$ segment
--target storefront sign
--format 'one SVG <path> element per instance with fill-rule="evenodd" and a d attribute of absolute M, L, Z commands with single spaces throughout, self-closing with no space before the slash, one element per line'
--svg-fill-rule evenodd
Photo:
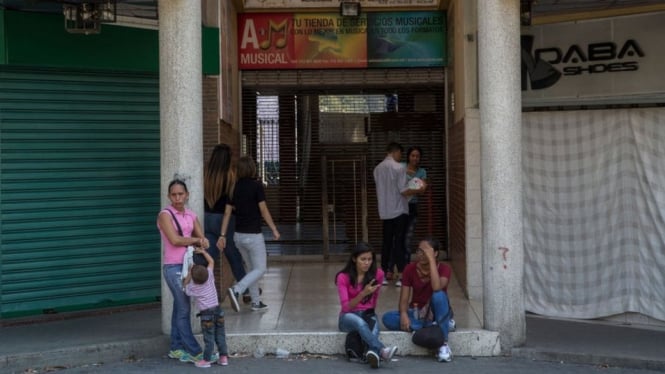
<path fill-rule="evenodd" d="M 660 68 L 665 62 L 665 52 L 659 39 L 665 32 L 665 12 L 647 15 L 629 16 L 598 20 L 535 26 L 522 29 L 522 83 L 523 99 L 525 103 L 550 102 L 631 95 L 640 95 L 665 92 L 665 80 Z"/>
<path fill-rule="evenodd" d="M 245 0 L 243 5 L 245 10 L 268 9 L 274 10 L 276 8 L 322 8 L 339 7 L 341 0 Z M 440 4 L 440 0 L 355 0 L 360 3 L 362 9 L 371 8 L 403 7 L 416 8 L 423 7 L 430 8 L 439 8 Z"/>
<path fill-rule="evenodd" d="M 370 13 L 357 17 L 342 17 L 336 14 L 290 13 L 267 14 L 263 13 L 247 13 L 239 15 L 239 69 L 317 69 L 340 68 L 428 67 L 445 65 L 446 17 L 445 12 L 435 12 L 406 12 Z"/>

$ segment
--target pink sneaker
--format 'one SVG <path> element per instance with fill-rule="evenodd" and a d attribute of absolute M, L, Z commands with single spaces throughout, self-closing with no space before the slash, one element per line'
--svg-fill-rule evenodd
<path fill-rule="evenodd" d="M 211 367 L 211 363 L 208 361 L 204 360 L 200 360 L 195 363 L 195 366 L 199 368 L 209 368 Z"/>
<path fill-rule="evenodd" d="M 228 357 L 226 355 L 222 355 L 217 362 L 219 365 L 223 366 L 227 366 L 228 364 Z"/>
<path fill-rule="evenodd" d="M 385 347 L 380 350 L 380 355 L 382 360 L 386 361 L 390 361 L 396 352 L 397 352 L 398 348 L 397 346 L 391 346 L 389 347 Z"/>

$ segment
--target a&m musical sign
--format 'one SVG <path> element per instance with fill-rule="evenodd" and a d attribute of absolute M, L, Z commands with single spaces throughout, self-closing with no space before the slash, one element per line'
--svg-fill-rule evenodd
<path fill-rule="evenodd" d="M 259 69 L 310 69 L 345 68 L 425 67 L 440 66 L 446 65 L 446 16 L 444 12 L 434 11 L 402 12 L 368 13 L 358 17 L 342 17 L 336 14 L 290 13 L 247 13 L 239 15 L 238 30 L 239 63 L 240 69 L 248 70 Z"/>

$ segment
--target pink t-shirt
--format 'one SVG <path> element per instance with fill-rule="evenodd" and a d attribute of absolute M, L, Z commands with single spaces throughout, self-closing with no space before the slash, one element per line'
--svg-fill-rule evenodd
<path fill-rule="evenodd" d="M 168 215 L 175 231 L 178 232 L 178 228 L 169 212 L 164 212 L 164 210 L 169 210 L 173 212 L 182 230 L 184 237 L 191 237 L 194 227 L 194 223 L 197 219 L 196 213 L 186 208 L 184 212 L 179 212 L 171 206 L 168 206 L 158 214 L 164 214 Z M 168 239 L 159 225 L 159 219 L 157 222 L 157 226 L 160 232 L 164 248 L 164 265 L 182 264 L 184 255 L 186 251 L 186 246 L 174 246 Z"/>
<path fill-rule="evenodd" d="M 353 286 L 350 281 L 349 275 L 346 273 L 340 273 L 336 279 L 336 283 L 341 305 L 341 313 L 346 313 L 354 311 L 361 311 L 375 308 L 377 303 L 380 290 L 384 275 L 382 269 L 377 269 L 376 274 L 376 279 L 379 286 L 367 301 L 359 303 L 352 310 L 349 306 L 349 301 L 357 296 L 363 289 L 362 284 L 357 284 Z"/>

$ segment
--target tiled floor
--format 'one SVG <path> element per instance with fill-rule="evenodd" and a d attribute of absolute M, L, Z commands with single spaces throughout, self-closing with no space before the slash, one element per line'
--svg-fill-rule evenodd
<path fill-rule="evenodd" d="M 290 262 L 282 260 L 269 262 L 268 271 L 261 282 L 263 293 L 263 302 L 269 306 L 268 311 L 252 312 L 248 305 L 241 305 L 241 310 L 238 314 L 230 308 L 227 297 L 223 304 L 226 312 L 226 323 L 227 333 L 258 333 L 320 331 L 324 332 L 337 331 L 337 318 L 340 307 L 334 280 L 335 275 L 343 266 L 344 262 L 324 262 L 323 260 L 315 262 Z M 458 329 L 480 329 L 482 321 L 482 305 L 470 301 L 465 298 L 459 285 L 453 276 L 448 292 L 454 311 Z M 389 310 L 396 309 L 400 289 L 392 285 L 382 286 L 377 312 L 381 314 Z"/>
<path fill-rule="evenodd" d="M 266 239 L 266 249 L 269 257 L 281 256 L 306 255 L 321 255 L 323 246 L 322 233 L 322 228 L 320 224 L 306 223 L 296 223 L 294 224 L 277 224 L 281 237 L 279 241 L 275 241 L 271 240 L 273 234 L 267 226 L 263 226 L 263 232 Z M 355 240 L 347 237 L 344 223 L 331 224 L 329 228 L 330 241 L 329 242 L 329 253 L 335 255 L 348 253 L 347 251 L 354 245 Z"/>

